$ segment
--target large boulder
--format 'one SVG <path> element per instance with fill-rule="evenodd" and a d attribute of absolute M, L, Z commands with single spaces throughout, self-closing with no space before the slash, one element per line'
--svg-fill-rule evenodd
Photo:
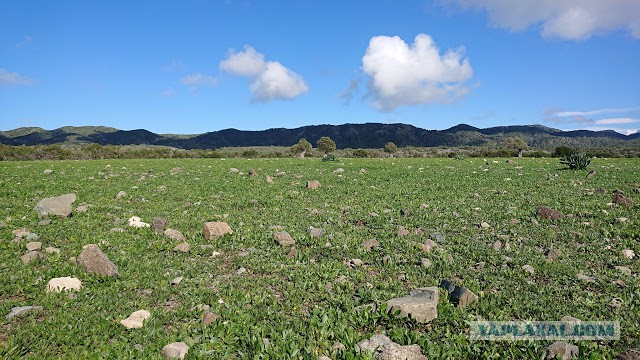
<path fill-rule="evenodd" d="M 119 275 L 117 267 L 100 249 L 96 244 L 88 244 L 83 247 L 83 250 L 80 254 L 77 260 L 86 272 L 107 276 L 117 276 Z"/>
<path fill-rule="evenodd" d="M 406 317 L 410 316 L 420 323 L 427 323 L 437 318 L 438 288 L 436 287 L 428 287 L 426 288 L 419 288 L 411 291 L 410 294 L 400 298 L 394 298 L 386 302 L 388 306 L 392 311 L 400 310 L 400 316 Z"/>
<path fill-rule="evenodd" d="M 203 231 L 205 239 L 210 240 L 208 239 L 221 237 L 227 234 L 233 234 L 231 227 L 225 222 L 207 222 L 203 224 Z"/>
<path fill-rule="evenodd" d="M 76 200 L 76 195 L 72 193 L 68 193 L 57 197 L 52 197 L 43 199 L 38 202 L 34 209 L 38 214 L 39 217 L 54 216 L 63 217 L 67 217 L 71 215 L 72 211 L 72 205 Z"/>

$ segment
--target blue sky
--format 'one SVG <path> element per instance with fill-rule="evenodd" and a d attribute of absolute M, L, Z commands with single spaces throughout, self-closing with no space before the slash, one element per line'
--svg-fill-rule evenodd
<path fill-rule="evenodd" d="M 249 130 L 310 125 L 376 122 L 401 122 L 429 129 L 443 129 L 462 123 L 480 127 L 520 124 L 539 124 L 562 129 L 611 129 L 628 134 L 640 128 L 640 2 L 636 0 L 473 0 L 233 1 L 118 1 L 25 1 L 0 1 L 0 130 L 32 125 L 52 129 L 63 126 L 104 125 L 126 130 L 143 128 L 159 133 L 191 134 L 230 128 Z"/>

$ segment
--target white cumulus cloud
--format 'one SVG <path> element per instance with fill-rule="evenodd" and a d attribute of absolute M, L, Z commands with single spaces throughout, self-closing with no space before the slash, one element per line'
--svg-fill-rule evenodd
<path fill-rule="evenodd" d="M 640 39 L 640 2 L 636 0 L 440 0 L 446 3 L 454 3 L 466 8 L 474 8 L 486 11 L 491 21 L 495 26 L 507 28 L 513 31 L 520 31 L 533 26 L 538 27 L 543 36 L 574 40 L 586 39 L 594 35 L 601 34 L 621 29 L 628 31 L 635 38 Z"/>
<path fill-rule="evenodd" d="M 35 83 L 34 80 L 23 76 L 15 72 L 11 72 L 4 68 L 0 68 L 0 85 L 29 85 Z"/>
<path fill-rule="evenodd" d="M 258 52 L 249 45 L 244 45 L 244 51 L 238 52 L 230 50 L 227 58 L 219 63 L 219 67 L 221 70 L 234 75 L 248 77 L 252 79 L 250 90 L 254 101 L 259 101 L 264 102 L 278 99 L 287 100 L 292 99 L 305 93 L 309 90 L 302 76 L 278 62 L 274 61 L 265 61 L 264 55 Z"/>
<path fill-rule="evenodd" d="M 470 90 L 466 83 L 473 76 L 473 71 L 469 62 L 463 55 L 463 48 L 448 51 L 441 55 L 440 51 L 431 37 L 426 34 L 418 34 L 410 46 L 399 37 L 377 36 L 371 38 L 365 54 L 362 59 L 362 70 L 369 78 L 368 92 L 366 96 L 370 99 L 373 106 L 381 111 L 391 111 L 401 106 L 435 103 L 447 103 L 467 94 Z"/>
<path fill-rule="evenodd" d="M 215 76 L 206 75 L 199 73 L 191 74 L 185 76 L 180 79 L 180 82 L 185 85 L 193 87 L 197 87 L 207 85 L 212 85 L 212 86 L 217 84 L 218 80 Z"/>

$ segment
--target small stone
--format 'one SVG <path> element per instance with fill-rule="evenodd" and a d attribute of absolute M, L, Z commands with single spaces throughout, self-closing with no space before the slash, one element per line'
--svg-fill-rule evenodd
<path fill-rule="evenodd" d="M 522 266 L 522 269 L 526 271 L 532 275 L 536 274 L 535 273 L 535 270 L 532 266 L 527 264 Z"/>
<path fill-rule="evenodd" d="M 346 346 L 343 344 L 339 342 L 335 342 L 332 346 L 332 349 L 335 350 L 336 350 L 341 352 L 346 351 Z"/>
<path fill-rule="evenodd" d="M 38 239 L 39 238 L 37 234 L 33 233 L 29 233 L 23 238 L 27 241 L 32 242 Z"/>
<path fill-rule="evenodd" d="M 502 244 L 500 240 L 496 240 L 491 247 L 492 247 L 493 250 L 498 251 L 502 249 Z"/>
<path fill-rule="evenodd" d="M 409 235 L 411 233 L 403 226 L 399 226 L 397 231 L 397 235 L 401 237 Z"/>
<path fill-rule="evenodd" d="M 233 231 L 229 225 L 225 222 L 207 222 L 203 224 L 203 231 L 205 239 L 218 238 L 223 236 L 226 234 L 233 234 Z"/>
<path fill-rule="evenodd" d="M 548 262 L 552 262 L 553 260 L 561 255 L 560 251 L 553 249 L 549 249 L 545 251 L 545 256 L 547 257 L 546 261 Z"/>
<path fill-rule="evenodd" d="M 369 239 L 367 240 L 361 244 L 361 247 L 368 251 L 372 249 L 373 248 L 380 248 L 380 246 L 379 242 L 375 239 Z"/>
<path fill-rule="evenodd" d="M 46 248 L 45 249 L 45 253 L 50 254 L 55 254 L 53 253 L 59 254 L 61 250 L 55 247 L 48 247 Z"/>
<path fill-rule="evenodd" d="M 419 345 L 412 345 L 402 346 L 392 341 L 386 336 L 377 334 L 379 335 L 374 335 L 368 340 L 364 340 L 358 344 L 359 351 L 372 351 L 376 352 L 375 357 L 379 360 L 427 360 L 427 357 L 422 354 L 421 349 Z"/>
<path fill-rule="evenodd" d="M 43 172 L 43 174 L 48 175 L 53 173 L 55 171 L 52 169 L 45 169 Z"/>
<path fill-rule="evenodd" d="M 179 252 L 186 253 L 190 251 L 190 246 L 187 242 L 183 242 L 174 247 L 173 251 Z"/>
<path fill-rule="evenodd" d="M 61 292 L 65 290 L 69 290 L 78 291 L 82 288 L 82 284 L 80 280 L 74 277 L 61 277 L 59 278 L 54 278 L 49 281 L 46 288 L 46 292 Z"/>
<path fill-rule="evenodd" d="M 82 251 L 78 258 L 78 262 L 84 269 L 87 272 L 105 276 L 119 276 L 117 267 L 100 249 L 96 244 L 89 244 L 84 246 Z"/>
<path fill-rule="evenodd" d="M 253 169 L 249 169 L 248 174 L 249 176 L 253 177 L 257 176 L 257 172 Z"/>
<path fill-rule="evenodd" d="M 561 219 L 565 216 L 560 212 L 559 211 L 543 206 L 539 206 L 536 211 L 538 216 L 539 217 L 543 219 L 550 220 L 556 220 Z"/>
<path fill-rule="evenodd" d="M 246 268 L 242 267 L 241 267 L 236 271 L 235 275 L 237 275 L 238 276 L 243 274 L 247 272 Z"/>
<path fill-rule="evenodd" d="M 52 219 L 43 219 L 44 220 L 40 220 L 38 223 L 39 226 L 45 226 L 50 225 L 52 221 L 50 220 Z"/>
<path fill-rule="evenodd" d="M 179 277 L 177 277 L 171 280 L 171 285 L 176 286 L 180 284 L 183 279 L 183 277 L 181 276 Z"/>
<path fill-rule="evenodd" d="M 135 344 L 134 347 L 135 350 L 139 351 L 143 351 L 143 346 L 140 344 Z"/>
<path fill-rule="evenodd" d="M 460 286 L 456 286 L 453 292 L 451 292 L 450 297 L 451 301 L 455 304 L 460 308 L 465 308 L 476 302 L 479 298 L 475 294 L 465 287 Z"/>
<path fill-rule="evenodd" d="M 408 209 L 401 209 L 400 212 L 400 216 L 405 217 L 409 216 L 409 212 Z"/>
<path fill-rule="evenodd" d="M 163 233 L 166 227 L 167 221 L 165 218 L 159 217 L 154 217 L 152 221 L 152 227 L 155 232 L 159 233 Z"/>
<path fill-rule="evenodd" d="M 410 316 L 420 323 L 427 323 L 438 317 L 437 316 L 438 291 L 437 287 L 431 287 L 427 288 L 420 288 L 412 290 L 409 295 L 399 298 L 394 298 L 386 302 L 391 311 L 400 310 L 400 316 L 405 317 Z"/>
<path fill-rule="evenodd" d="M 75 211 L 77 212 L 81 212 L 83 213 L 88 211 L 89 209 L 89 205 L 81 205 L 77 207 L 76 207 Z"/>
<path fill-rule="evenodd" d="M 349 261 L 349 265 L 352 267 L 359 267 L 363 265 L 363 261 L 359 259 L 355 258 Z"/>
<path fill-rule="evenodd" d="M 613 193 L 612 198 L 612 202 L 616 204 L 621 205 L 628 208 L 633 207 L 633 200 L 625 196 L 623 192 L 619 190 L 615 190 Z"/>
<path fill-rule="evenodd" d="M 41 250 L 42 246 L 42 243 L 40 242 L 28 242 L 26 245 L 27 250 L 30 251 L 36 251 Z"/>
<path fill-rule="evenodd" d="M 577 346 L 569 344 L 563 341 L 558 341 L 548 346 L 547 349 L 546 359 L 556 359 L 559 355 L 562 360 L 568 360 L 573 358 L 577 358 L 579 354 L 579 349 Z"/>
<path fill-rule="evenodd" d="M 203 318 L 203 322 L 206 327 L 218 319 L 218 315 L 214 313 L 207 311 L 205 311 L 202 318 Z"/>
<path fill-rule="evenodd" d="M 272 184 L 273 182 L 273 178 L 271 176 L 267 175 L 266 177 L 266 181 L 268 184 Z"/>
<path fill-rule="evenodd" d="M 10 312 L 10 313 L 5 316 L 6 320 L 10 320 L 15 317 L 17 316 L 21 316 L 33 311 L 42 311 L 44 307 L 40 306 L 24 306 L 20 307 L 13 307 Z"/>
<path fill-rule="evenodd" d="M 174 229 L 165 229 L 164 231 L 164 235 L 171 239 L 175 241 L 180 241 L 182 242 L 186 240 L 185 236 L 179 231 Z"/>
<path fill-rule="evenodd" d="M 291 237 L 289 233 L 285 231 L 281 231 L 279 232 L 275 232 L 273 235 L 275 241 L 279 244 L 283 246 L 286 246 L 295 244 L 295 240 Z"/>
<path fill-rule="evenodd" d="M 141 221 L 141 218 L 137 217 L 138 216 L 134 216 L 130 218 L 129 217 L 128 222 L 129 226 L 138 228 L 149 227 L 150 227 L 150 224 L 146 223 Z"/>
<path fill-rule="evenodd" d="M 139 310 L 134 312 L 127 318 L 120 321 L 120 324 L 124 326 L 128 329 L 135 329 L 142 328 L 144 324 L 144 320 L 148 319 L 152 315 L 146 310 Z"/>
<path fill-rule="evenodd" d="M 22 238 L 26 236 L 32 232 L 28 229 L 24 228 L 20 228 L 12 231 L 12 235 L 17 238 Z"/>
<path fill-rule="evenodd" d="M 633 250 L 629 249 L 626 249 L 622 251 L 622 255 L 627 259 L 633 259 L 635 256 L 635 254 Z"/>
<path fill-rule="evenodd" d="M 161 355 L 166 359 L 184 359 L 187 353 L 188 353 L 189 347 L 186 343 L 182 342 L 175 342 L 164 346 L 161 351 Z"/>
<path fill-rule="evenodd" d="M 640 348 L 631 348 L 618 355 L 618 360 L 640 360 Z"/>
<path fill-rule="evenodd" d="M 632 275 L 632 271 L 629 267 L 623 266 L 614 266 L 614 270 L 615 269 L 622 272 L 627 275 Z"/>
<path fill-rule="evenodd" d="M 421 261 L 421 266 L 425 268 L 427 268 L 431 267 L 432 264 L 430 260 L 426 258 L 422 258 Z"/>
<path fill-rule="evenodd" d="M 121 233 L 125 232 L 125 229 L 121 228 L 112 228 L 111 227 L 110 232 L 115 233 Z"/>
<path fill-rule="evenodd" d="M 443 243 L 445 241 L 445 237 L 442 234 L 438 233 L 432 233 L 430 235 L 432 239 L 439 243 Z"/>
<path fill-rule="evenodd" d="M 319 238 L 323 237 L 325 233 L 324 229 L 320 228 L 318 228 L 310 227 L 308 231 L 310 237 L 315 238 Z"/>
<path fill-rule="evenodd" d="M 22 261 L 24 265 L 26 265 L 37 259 L 41 259 L 44 258 L 44 255 L 38 251 L 29 251 L 21 257 L 21 261 Z"/>
<path fill-rule="evenodd" d="M 124 191 L 120 191 L 116 194 L 115 198 L 116 200 L 121 199 L 127 196 L 127 193 Z"/>
<path fill-rule="evenodd" d="M 307 182 L 306 187 L 308 189 L 316 189 L 320 188 L 321 185 L 319 181 L 316 180 L 312 180 Z"/>
<path fill-rule="evenodd" d="M 487 222 L 483 222 L 478 226 L 481 228 L 490 228 L 490 226 Z"/>
<path fill-rule="evenodd" d="M 229 172 L 232 173 L 237 173 L 241 172 L 238 170 L 240 169 L 234 168 L 233 167 L 229 169 Z"/>
<path fill-rule="evenodd" d="M 619 223 L 624 223 L 628 221 L 628 218 L 624 217 L 618 217 L 620 218 L 616 218 L 616 222 Z"/>
<path fill-rule="evenodd" d="M 428 239 L 423 243 L 419 243 L 418 246 L 422 251 L 427 253 L 431 251 L 432 249 L 437 247 L 437 245 L 433 240 L 429 239 Z"/>
<path fill-rule="evenodd" d="M 590 276 L 586 275 L 581 272 L 577 274 L 576 273 L 576 278 L 579 280 L 592 283 L 593 282 L 596 280 L 594 276 Z"/>
<path fill-rule="evenodd" d="M 297 257 L 298 253 L 295 247 L 292 247 L 288 254 L 287 255 L 288 258 L 293 258 Z"/>
<path fill-rule="evenodd" d="M 74 263 L 74 265 L 77 261 L 76 257 L 74 256 L 70 256 L 72 257 L 69 257 L 68 262 L 70 263 Z"/>

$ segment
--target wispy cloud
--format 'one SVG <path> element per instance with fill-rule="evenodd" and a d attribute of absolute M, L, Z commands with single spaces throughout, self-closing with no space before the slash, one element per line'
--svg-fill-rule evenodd
<path fill-rule="evenodd" d="M 217 77 L 208 75 L 205 75 L 201 73 L 190 74 L 185 76 L 180 79 L 180 82 L 184 85 L 192 87 L 197 87 L 209 85 L 209 86 L 213 86 L 217 85 L 218 81 Z"/>
<path fill-rule="evenodd" d="M 180 71 L 185 69 L 185 66 L 183 62 L 179 60 L 174 59 L 168 64 L 161 67 L 162 72 L 173 72 Z"/>
<path fill-rule="evenodd" d="M 35 83 L 36 81 L 27 77 L 23 76 L 16 72 L 11 72 L 4 68 L 0 68 L 0 85 L 5 85 L 9 86 L 16 85 L 30 85 Z"/>
<path fill-rule="evenodd" d="M 567 111 L 557 108 L 549 108 L 544 112 L 545 121 L 560 125 L 565 125 L 573 127 L 577 125 L 583 125 L 582 129 L 598 131 L 605 130 L 613 130 L 625 134 L 634 133 L 638 130 L 635 128 L 624 127 L 627 125 L 640 123 L 640 105 L 635 107 L 619 108 L 607 108 L 585 111 Z M 627 116 L 614 116 L 622 114 Z M 618 125 L 618 127 L 609 125 Z"/>
<path fill-rule="evenodd" d="M 343 100 L 345 105 L 349 105 L 355 95 L 358 93 L 360 84 L 362 80 L 361 78 L 357 78 L 349 81 L 349 86 L 342 91 L 338 96 L 339 98 Z"/>
<path fill-rule="evenodd" d="M 552 114 L 559 117 L 584 116 L 590 116 L 606 114 L 622 113 L 626 113 L 633 112 L 640 110 L 640 107 L 631 107 L 627 108 L 608 108 L 589 111 L 559 111 Z"/>
<path fill-rule="evenodd" d="M 162 91 L 161 91 L 159 95 L 166 98 L 174 96 L 176 94 L 176 90 L 172 87 L 169 87 Z"/>

